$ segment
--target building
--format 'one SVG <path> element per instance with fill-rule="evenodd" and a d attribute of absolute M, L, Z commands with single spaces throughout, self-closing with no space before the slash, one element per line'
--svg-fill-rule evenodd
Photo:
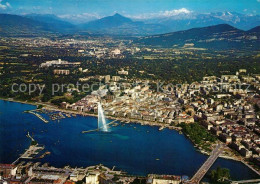
<path fill-rule="evenodd" d="M 109 83 L 111 79 L 110 75 L 107 75 L 103 78 L 105 79 L 105 83 Z"/>
<path fill-rule="evenodd" d="M 116 49 L 112 51 L 112 54 L 116 55 L 120 55 L 121 53 L 122 52 L 118 49 Z"/>
<path fill-rule="evenodd" d="M 43 68 L 47 68 L 53 66 L 69 66 L 80 65 L 80 62 L 73 62 L 63 61 L 60 59 L 56 60 L 46 61 L 46 62 L 41 64 L 40 67 Z"/>
<path fill-rule="evenodd" d="M 80 181 L 83 180 L 86 175 L 85 169 L 76 169 L 71 173 L 70 178 L 70 180 L 74 182 Z"/>
<path fill-rule="evenodd" d="M 212 130 L 210 129 L 213 128 L 213 125 L 210 123 L 206 121 L 202 121 L 201 124 L 203 126 L 208 130 Z"/>
<path fill-rule="evenodd" d="M 53 72 L 54 74 L 59 75 L 69 75 L 70 73 L 70 71 L 68 70 L 55 69 Z"/>
<path fill-rule="evenodd" d="M 221 133 L 219 136 L 221 140 L 225 142 L 227 144 L 231 143 L 232 142 L 232 138 L 226 134 L 225 133 Z"/>
<path fill-rule="evenodd" d="M 112 76 L 112 81 L 115 81 L 116 82 L 120 80 L 120 76 Z"/>
<path fill-rule="evenodd" d="M 170 175 L 156 175 L 150 174 L 152 175 L 148 175 L 147 184 L 180 184 L 181 182 L 181 178 L 180 176 Z"/>
<path fill-rule="evenodd" d="M 59 180 L 45 179 L 37 178 L 33 178 L 27 183 L 30 184 L 52 184 L 62 182 Z"/>
<path fill-rule="evenodd" d="M 112 181 L 114 180 L 112 180 L 114 176 L 109 174 L 100 174 L 98 178 L 99 182 L 99 184 L 111 184 L 116 183 Z"/>
<path fill-rule="evenodd" d="M 241 148 L 240 153 L 241 155 L 247 158 L 251 157 L 252 155 L 252 151 L 250 151 L 245 148 Z"/>
<path fill-rule="evenodd" d="M 239 73 L 246 73 L 248 71 L 245 69 L 239 69 Z"/>
<path fill-rule="evenodd" d="M 15 165 L 9 164 L 0 164 L 0 172 L 3 178 L 12 178 L 10 177 L 15 176 L 17 168 Z"/>
<path fill-rule="evenodd" d="M 122 70 L 117 72 L 119 73 L 117 74 L 122 75 L 128 75 L 128 71 Z"/>
<path fill-rule="evenodd" d="M 99 180 L 97 179 L 100 177 L 97 177 L 101 174 L 98 172 L 90 172 L 92 173 L 88 173 L 86 177 L 86 184 L 99 184 Z"/>

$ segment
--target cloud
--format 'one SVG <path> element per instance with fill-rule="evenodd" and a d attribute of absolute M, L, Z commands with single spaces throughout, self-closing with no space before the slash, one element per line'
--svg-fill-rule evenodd
<path fill-rule="evenodd" d="M 11 6 L 9 2 L 4 3 L 6 4 L 2 3 L 2 0 L 0 0 L 0 9 L 5 10 L 8 8 L 11 8 Z"/>
<path fill-rule="evenodd" d="M 193 12 L 192 11 L 185 8 L 181 8 L 179 9 L 167 10 L 158 12 L 156 13 L 148 13 L 137 15 L 129 15 L 129 17 L 137 19 L 148 19 L 155 18 L 168 17 L 172 17 L 182 15 L 189 15 Z"/>
<path fill-rule="evenodd" d="M 68 20 L 75 23 L 82 23 L 97 19 L 101 18 L 101 16 L 95 13 L 91 14 L 93 13 L 83 13 L 81 14 L 68 14 L 58 15 L 59 18 L 60 16 L 60 18 Z"/>
<path fill-rule="evenodd" d="M 191 12 L 191 11 L 185 8 L 180 8 L 182 9 L 176 9 L 168 11 L 166 11 L 159 13 L 163 16 L 164 16 L 168 17 L 166 16 L 170 17 L 168 16 L 173 16 L 181 14 L 190 14 Z"/>
<path fill-rule="evenodd" d="M 6 2 L 6 6 L 10 8 L 11 8 L 11 6 L 9 2 Z"/>

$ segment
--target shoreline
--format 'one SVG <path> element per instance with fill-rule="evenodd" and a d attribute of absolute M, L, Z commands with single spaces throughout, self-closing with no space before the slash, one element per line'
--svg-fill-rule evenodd
<path fill-rule="evenodd" d="M 24 104 L 32 105 L 37 106 L 37 102 L 31 102 L 25 101 L 15 100 L 11 98 L 4 98 L 0 97 L 0 100 L 11 102 L 19 103 Z"/>
<path fill-rule="evenodd" d="M 194 144 L 194 142 L 185 134 L 181 131 L 181 129 L 182 128 L 173 126 L 165 125 L 167 126 L 160 124 L 162 123 L 152 122 L 153 123 L 146 121 L 142 120 L 138 120 L 126 118 L 116 117 L 110 116 L 106 116 L 107 119 L 119 121 L 122 123 L 130 124 L 129 123 L 139 124 L 142 126 L 146 125 L 147 126 L 155 126 L 160 127 L 159 130 L 160 132 L 160 128 L 164 129 L 165 128 L 169 128 L 167 129 L 178 131 L 179 133 L 182 132 L 187 139 L 189 139 L 192 143 L 195 150 L 205 155 L 209 155 L 211 154 L 206 151 L 201 149 L 199 149 L 198 145 Z M 75 110 L 71 110 L 65 109 L 60 108 L 51 104 L 45 103 L 35 102 L 31 102 L 16 100 L 9 98 L 8 99 L 0 98 L 0 100 L 11 102 L 26 104 L 37 106 L 39 105 L 43 105 L 43 109 L 56 111 L 60 111 L 61 112 L 75 114 L 83 116 L 87 116 L 98 117 L 98 115 L 93 113 L 80 112 Z M 260 176 L 260 172 L 250 165 L 244 160 L 240 158 L 233 157 L 231 156 L 221 155 L 218 157 L 225 159 L 231 160 L 243 163 L 245 165 L 254 172 Z"/>

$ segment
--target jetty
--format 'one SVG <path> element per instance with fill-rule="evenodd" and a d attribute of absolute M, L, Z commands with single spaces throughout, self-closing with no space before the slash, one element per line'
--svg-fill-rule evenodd
<path fill-rule="evenodd" d="M 32 142 L 35 142 L 35 140 L 29 133 L 28 131 L 27 136 L 27 137 L 31 139 Z"/>
<path fill-rule="evenodd" d="M 98 131 L 101 129 L 99 128 L 96 129 L 84 131 L 82 131 L 83 135 L 85 133 L 88 133 Z M 114 120 L 109 123 L 105 125 L 110 125 L 114 123 L 114 122 L 118 120 Z"/>
<path fill-rule="evenodd" d="M 30 113 L 34 115 L 44 122 L 44 123 L 48 123 L 49 121 L 44 118 L 39 114 L 35 112 L 33 111 L 35 110 L 30 110 L 32 111 L 26 111 L 24 112 Z"/>
<path fill-rule="evenodd" d="M 36 157 L 39 153 L 45 149 L 45 146 L 43 145 L 39 145 L 35 140 L 29 133 L 29 131 L 26 136 L 26 137 L 30 138 L 32 142 L 28 149 L 25 149 L 24 153 L 23 153 L 11 164 L 16 164 L 21 159 L 32 159 L 36 158 Z M 48 153 L 50 152 L 43 154 L 43 157 L 42 155 L 38 158 L 43 158 L 46 154 L 50 154 Z"/>
<path fill-rule="evenodd" d="M 82 131 L 83 135 L 85 133 L 96 132 L 94 131 L 99 131 L 99 129 L 94 129 L 92 130 Z"/>

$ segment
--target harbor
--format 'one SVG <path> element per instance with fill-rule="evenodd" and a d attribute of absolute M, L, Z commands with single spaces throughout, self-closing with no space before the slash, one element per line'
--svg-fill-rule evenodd
<path fill-rule="evenodd" d="M 41 116 L 40 114 L 46 114 L 50 121 L 58 121 L 62 119 L 75 117 L 78 116 L 76 115 L 85 117 L 86 116 L 90 116 L 97 117 L 98 115 L 99 114 L 92 113 L 88 113 L 76 111 L 65 109 L 56 108 L 56 107 L 48 105 L 48 106 L 43 107 L 42 109 L 38 109 L 30 111 L 28 112 L 35 115 L 43 121 L 43 122 L 48 123 L 49 121 Z M 112 122 L 118 121 L 122 123 L 129 124 L 129 123 L 134 124 L 138 124 L 152 126 L 157 126 L 160 128 L 157 130 L 161 131 L 167 128 L 169 129 L 179 131 L 177 132 L 181 133 L 181 127 L 172 126 L 168 124 L 164 124 L 156 122 L 152 122 L 141 120 L 132 119 L 119 117 L 106 116 L 106 119 L 110 119 L 114 121 Z M 97 129 L 93 130 L 92 130 L 89 132 L 98 131 L 98 129 Z M 82 133 L 86 133 L 86 131 L 82 131 Z"/>
<path fill-rule="evenodd" d="M 35 115 L 37 117 L 45 123 L 49 123 L 51 121 L 58 121 L 62 119 L 76 117 L 77 115 L 75 113 L 65 112 L 58 110 L 43 108 L 41 109 L 39 109 L 27 111 L 24 112 L 29 113 Z M 44 114 L 45 116 L 46 114 L 47 118 L 43 117 Z"/>

